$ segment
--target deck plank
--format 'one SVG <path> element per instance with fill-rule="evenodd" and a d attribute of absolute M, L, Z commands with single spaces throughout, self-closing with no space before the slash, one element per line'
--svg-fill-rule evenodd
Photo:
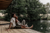
<path fill-rule="evenodd" d="M 19 30 L 15 29 L 12 30 L 16 33 L 21 33 Z"/>
<path fill-rule="evenodd" d="M 35 33 L 27 29 L 22 29 L 25 31 L 29 33 Z"/>
<path fill-rule="evenodd" d="M 5 26 L 1 26 L 3 27 L 0 29 L 2 29 L 2 33 L 8 33 L 5 28 Z"/>
<path fill-rule="evenodd" d="M 40 33 L 40 32 L 30 29 L 23 29 L 26 31 L 30 33 Z"/>
<path fill-rule="evenodd" d="M 1 26 L 0 27 L 0 33 L 2 32 Z M 1 20 L 0 23 L 1 24 Z"/>
<path fill-rule="evenodd" d="M 16 33 L 12 31 L 14 30 L 8 30 L 8 33 Z"/>
<path fill-rule="evenodd" d="M 31 32 L 35 31 L 34 32 L 42 33 L 31 29 L 29 29 L 28 28 L 28 32 L 30 30 Z"/>
<path fill-rule="evenodd" d="M 0 33 L 1 33 L 1 25 L 0 27 Z"/>
<path fill-rule="evenodd" d="M 0 33 L 42 33 L 31 29 L 11 29 L 7 31 L 6 30 L 7 27 L 8 29 L 9 25 L 8 25 L 1 25 L 0 28 Z M 0 21 L 0 24 L 10 23 L 11 22 L 4 21 Z"/>
<path fill-rule="evenodd" d="M 24 33 L 29 33 L 27 32 L 22 29 L 17 29 L 19 32 Z"/>
<path fill-rule="evenodd" d="M 0 24 L 10 23 L 11 22 L 4 21 L 0 21 Z"/>

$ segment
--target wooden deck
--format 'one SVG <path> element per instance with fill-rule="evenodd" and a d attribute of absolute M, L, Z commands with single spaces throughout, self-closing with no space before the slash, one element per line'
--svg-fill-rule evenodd
<path fill-rule="evenodd" d="M 30 29 L 11 29 L 8 31 L 6 31 L 6 27 L 7 29 L 9 25 L 7 24 L 10 22 L 4 21 L 0 21 L 0 33 L 40 33 L 40 32 Z"/>

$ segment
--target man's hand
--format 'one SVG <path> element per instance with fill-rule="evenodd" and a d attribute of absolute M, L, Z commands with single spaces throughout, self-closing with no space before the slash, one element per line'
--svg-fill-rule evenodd
<path fill-rule="evenodd" d="M 7 31 L 11 29 L 6 29 L 6 31 Z"/>

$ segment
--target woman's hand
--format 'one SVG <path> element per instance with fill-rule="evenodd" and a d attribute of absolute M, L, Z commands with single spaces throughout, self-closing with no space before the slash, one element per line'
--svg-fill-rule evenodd
<path fill-rule="evenodd" d="M 18 19 L 17 15 L 15 18 Z"/>

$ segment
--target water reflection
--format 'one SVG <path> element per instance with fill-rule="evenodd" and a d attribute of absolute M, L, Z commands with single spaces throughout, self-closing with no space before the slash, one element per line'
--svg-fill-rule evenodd
<path fill-rule="evenodd" d="M 46 28 L 44 32 L 43 30 L 43 33 L 50 33 L 50 20 L 41 20 L 40 22 L 48 27 L 44 27 Z M 43 29 L 42 26 L 41 29 Z"/>
<path fill-rule="evenodd" d="M 34 21 L 28 22 L 26 23 L 30 26 L 33 24 L 34 25 L 33 30 L 35 30 L 45 33 L 50 33 L 50 20 L 42 20 L 38 21 Z"/>

